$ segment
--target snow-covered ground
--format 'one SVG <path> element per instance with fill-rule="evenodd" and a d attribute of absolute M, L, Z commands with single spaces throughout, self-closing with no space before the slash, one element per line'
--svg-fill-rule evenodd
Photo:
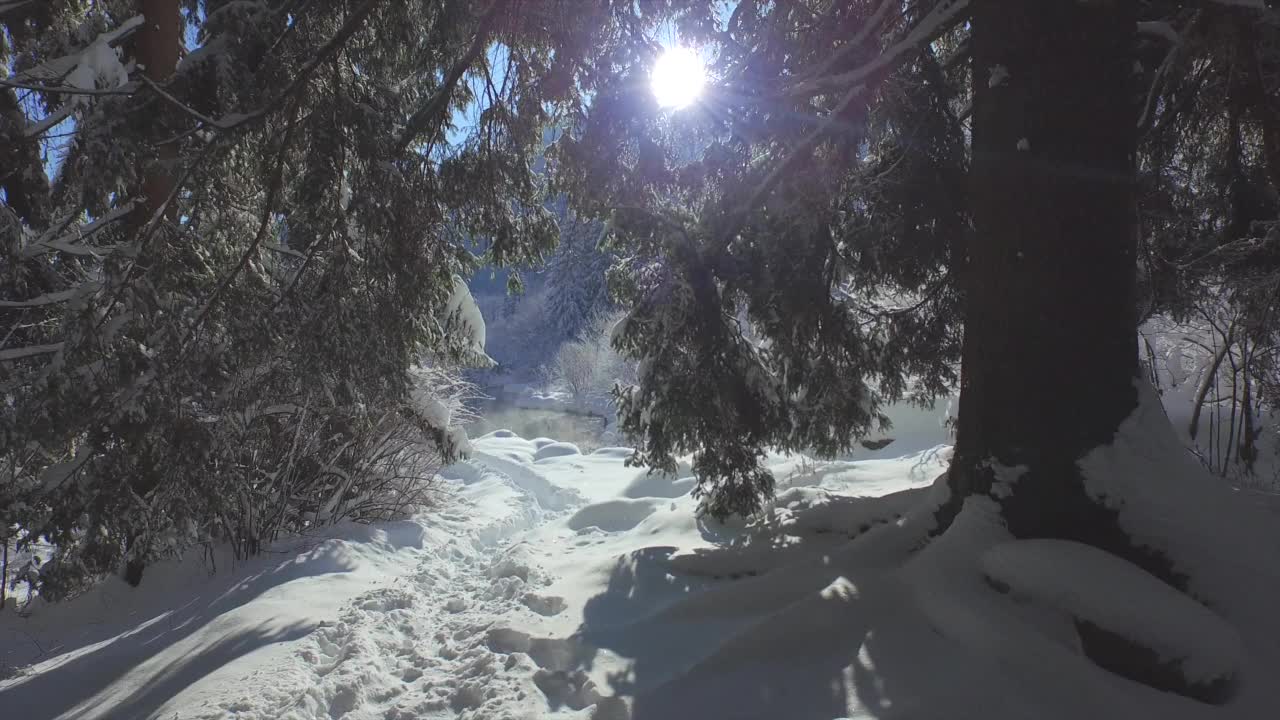
<path fill-rule="evenodd" d="M 987 502 L 970 501 L 950 532 L 925 545 L 949 450 L 943 446 L 897 459 L 832 462 L 777 456 L 768 459 L 780 482 L 780 494 L 765 519 L 726 525 L 695 518 L 691 477 L 651 475 L 623 464 L 629 450 L 605 447 L 584 456 L 572 445 L 499 431 L 473 441 L 474 458 L 446 469 L 440 506 L 408 522 L 334 528 L 330 535 L 287 543 L 245 565 L 210 576 L 198 561 L 153 568 L 137 591 L 114 580 L 68 604 L 39 608 L 30 618 L 0 615 L 0 663 L 10 671 L 0 682 L 0 716 L 32 720 L 63 718 L 414 719 L 418 718 L 627 720 L 868 718 L 1036 720 L 1091 718 L 1252 719 L 1276 716 L 1277 637 L 1264 634 L 1278 625 L 1253 618 L 1276 574 L 1262 570 L 1258 601 L 1237 603 L 1227 621 L 1121 562 L 1066 543 L 1011 542 Z M 1205 680 L 1236 672 L 1241 687 L 1233 704 L 1219 708 L 1131 683 L 1085 660 L 1070 620 L 1070 613 L 1102 624 L 1119 623 Z M 1105 592 L 1104 583 L 1126 588 L 1132 597 Z M 1234 548 L 1240 560 L 1267 548 Z"/>

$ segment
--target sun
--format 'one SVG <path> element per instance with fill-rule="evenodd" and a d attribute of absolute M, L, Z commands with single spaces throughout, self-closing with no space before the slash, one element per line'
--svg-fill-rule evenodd
<path fill-rule="evenodd" d="M 686 107 L 699 98 L 705 82 L 705 73 L 701 59 L 690 49 L 682 47 L 675 47 L 669 49 L 659 57 L 654 66 L 651 77 L 652 90 L 660 106 L 676 109 Z"/>

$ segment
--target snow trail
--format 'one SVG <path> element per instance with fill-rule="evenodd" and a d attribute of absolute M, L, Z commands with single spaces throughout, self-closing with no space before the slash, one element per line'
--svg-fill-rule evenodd
<path fill-rule="evenodd" d="M 254 693 L 212 706 L 194 718 L 325 720 L 332 718 L 404 718 L 536 718 L 552 703 L 582 706 L 582 684 L 554 677 L 571 663 L 559 658 L 571 652 L 568 642 L 533 639 L 523 632 L 497 626 L 497 619 L 519 614 L 555 615 L 565 604 L 561 598 L 540 593 L 551 579 L 539 565 L 540 553 L 515 537 L 585 503 L 578 493 L 554 486 L 531 466 L 490 452 L 476 451 L 471 460 L 446 469 L 445 477 L 462 483 L 454 506 L 424 518 L 440 541 L 426 548 L 415 572 L 355 599 L 336 623 L 321 627 L 298 653 L 300 661 L 283 674 L 266 670 L 246 680 Z M 520 663 L 531 664 L 527 673 L 513 672 Z"/>

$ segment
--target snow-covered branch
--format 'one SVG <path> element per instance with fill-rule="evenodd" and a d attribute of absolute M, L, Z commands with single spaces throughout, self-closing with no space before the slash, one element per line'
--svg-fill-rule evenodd
<path fill-rule="evenodd" d="M 94 246 L 83 244 L 85 240 L 107 225 L 128 215 L 136 206 L 136 201 L 130 201 L 113 209 L 105 215 L 89 223 L 77 226 L 70 231 L 56 237 L 51 237 L 53 233 L 60 229 L 50 231 L 22 249 L 22 257 L 31 258 L 46 254 L 52 251 L 58 251 L 73 255 L 87 256 L 91 255 L 98 256 L 110 253 L 114 248 L 110 247 Z"/>
<path fill-rule="evenodd" d="M 79 52 L 54 58 L 22 71 L 0 82 L 8 86 L 29 89 L 86 94 L 100 94 L 81 84 L 71 83 L 63 89 L 53 90 L 29 83 L 36 82 L 61 81 L 79 68 L 84 67 L 93 74 L 100 73 L 115 56 L 113 49 L 144 25 L 143 15 L 137 15 L 122 23 L 119 27 L 99 35 Z"/>
<path fill-rule="evenodd" d="M 61 342 L 54 344 L 31 346 L 0 350 L 0 362 L 5 362 L 43 355 L 57 353 L 63 350 L 65 344 Z"/>
<path fill-rule="evenodd" d="M 131 82 L 125 85 L 113 88 L 83 88 L 65 85 L 52 86 L 35 83 L 4 79 L 0 79 L 0 86 L 20 90 L 30 90 L 53 94 L 58 94 L 92 96 L 129 95 L 134 94 L 141 85 Z"/>
<path fill-rule="evenodd" d="M 44 294 L 27 300 L 19 301 L 0 300 L 0 309 L 7 308 L 26 308 L 37 307 L 56 304 L 68 301 L 75 297 L 80 290 L 78 287 L 74 289 Z"/>

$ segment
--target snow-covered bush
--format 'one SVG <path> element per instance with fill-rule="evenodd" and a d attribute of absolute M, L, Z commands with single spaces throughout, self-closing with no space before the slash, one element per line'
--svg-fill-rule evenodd
<path fill-rule="evenodd" d="M 1280 485 L 1280 445 L 1276 441 L 1275 411 L 1280 395 L 1280 369 L 1273 360 L 1280 343 L 1274 334 L 1250 321 L 1246 307 L 1222 297 L 1201 299 L 1193 312 L 1179 321 L 1164 315 L 1149 318 L 1141 330 L 1145 364 L 1153 384 L 1161 393 L 1163 404 L 1181 439 L 1210 471 L 1237 484 L 1273 489 Z"/>
<path fill-rule="evenodd" d="M 581 341 L 572 341 L 563 344 L 556 354 L 550 368 L 549 379 L 554 383 L 569 392 L 577 405 L 581 405 L 592 390 L 596 389 L 601 372 L 601 362 L 596 347 L 589 343 Z"/>
<path fill-rule="evenodd" d="M 589 400 L 607 398 L 616 384 L 629 385 L 636 379 L 636 364 L 622 356 L 611 344 L 612 327 L 625 315 L 620 311 L 596 313 L 588 320 L 579 338 L 563 344 L 544 373 L 549 384 L 571 394 L 576 405 L 584 408 Z"/>
<path fill-rule="evenodd" d="M 471 419 L 464 401 L 475 393 L 472 387 L 448 369 L 418 367 L 409 374 L 414 390 L 406 402 L 388 405 L 337 401 L 322 390 L 302 387 L 292 375 L 283 372 L 273 381 L 245 385 L 272 398 L 292 397 L 292 402 L 245 402 L 245 410 L 201 416 L 180 429 L 203 449 L 198 457 L 174 456 L 169 464 L 156 466 L 156 490 L 149 500 L 130 492 L 108 512 L 99 511 L 79 489 L 97 484 L 92 474 L 134 469 L 127 458 L 109 452 L 86 468 L 66 472 L 64 492 L 42 492 L 25 482 L 6 513 L 5 522 L 54 541 L 41 561 L 10 568 L 14 580 L 35 586 L 46 600 L 56 600 L 74 594 L 122 560 L 127 562 L 126 578 L 136 583 L 148 562 L 201 543 L 226 542 L 243 559 L 281 536 L 347 520 L 365 522 L 392 519 L 430 502 L 436 470 L 469 450 L 462 426 Z M 91 522 L 74 522 L 66 513 L 78 511 L 91 514 Z"/>
<path fill-rule="evenodd" d="M 587 336 L 598 349 L 602 370 L 601 375 L 605 382 L 607 391 L 611 391 L 615 384 L 630 385 L 637 382 L 637 363 L 619 352 L 612 343 L 614 329 L 627 313 L 619 308 L 615 310 L 595 313 L 587 326 Z"/>

